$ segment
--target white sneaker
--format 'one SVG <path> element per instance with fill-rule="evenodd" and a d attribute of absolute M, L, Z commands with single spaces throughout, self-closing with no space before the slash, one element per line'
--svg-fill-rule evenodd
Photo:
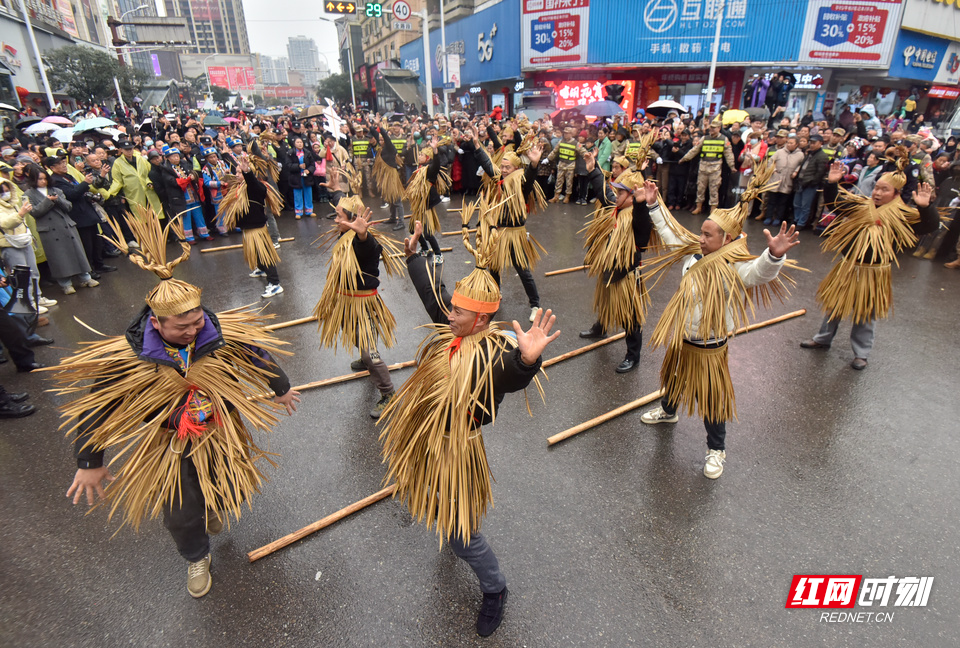
<path fill-rule="evenodd" d="M 261 298 L 268 298 L 276 295 L 282 293 L 284 289 L 281 285 L 277 284 L 268 284 L 264 292 L 262 293 Z"/>
<path fill-rule="evenodd" d="M 44 296 L 40 296 L 38 301 L 40 306 L 47 307 L 51 307 L 57 305 L 57 300 L 51 299 Z"/>
<path fill-rule="evenodd" d="M 248 274 L 249 277 L 254 278 L 258 278 L 265 277 L 267 276 L 265 272 L 258 268 Z"/>
<path fill-rule="evenodd" d="M 389 205 L 385 202 L 380 205 L 381 210 L 382 209 L 386 209 L 389 208 Z"/>
<path fill-rule="evenodd" d="M 279 241 L 273 243 L 274 248 L 279 250 L 280 248 L 280 243 Z"/>
<path fill-rule="evenodd" d="M 529 317 L 529 321 L 532 322 L 535 320 L 537 313 L 540 309 L 540 307 L 532 307 L 531 312 Z"/>
<path fill-rule="evenodd" d="M 39 305 L 38 308 L 38 314 L 41 315 L 45 314 L 49 312 L 49 309 L 43 306 L 44 305 Z"/>
<path fill-rule="evenodd" d="M 723 464 L 725 460 L 725 451 L 721 450 L 714 450 L 710 449 L 706 456 L 703 472 L 704 476 L 710 479 L 716 479 L 720 477 L 723 471 Z"/>
<path fill-rule="evenodd" d="M 84 281 L 80 283 L 80 286 L 88 288 L 96 287 L 100 285 L 100 282 L 96 280 L 91 278 L 90 280 Z"/>
<path fill-rule="evenodd" d="M 127 241 L 127 244 L 128 248 L 133 249 L 139 249 L 140 246 L 136 240 L 130 240 L 132 241 Z"/>
<path fill-rule="evenodd" d="M 433 261 L 434 265 L 439 265 L 443 264 L 443 258 L 442 254 L 435 254 L 434 257 Z"/>
<path fill-rule="evenodd" d="M 659 406 L 641 415 L 641 422 L 651 425 L 661 423 L 676 423 L 679 419 L 678 414 L 674 413 L 672 416 L 666 413 L 662 406 Z"/>
<path fill-rule="evenodd" d="M 441 199 L 441 202 L 445 203 L 449 203 L 451 199 L 447 196 L 443 196 Z"/>

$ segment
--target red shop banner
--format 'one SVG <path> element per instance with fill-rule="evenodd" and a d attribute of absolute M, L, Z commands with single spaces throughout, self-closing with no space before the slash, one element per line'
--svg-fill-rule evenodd
<path fill-rule="evenodd" d="M 602 81 L 593 78 L 592 80 L 560 81 L 545 81 L 546 87 L 552 87 L 557 99 L 556 108 L 561 109 L 573 108 L 579 105 L 585 105 L 606 99 L 604 86 L 611 84 L 619 84 L 624 86 L 623 94 L 623 100 L 620 105 L 628 115 L 632 115 L 634 110 L 636 82 L 632 80 L 614 80 Z"/>

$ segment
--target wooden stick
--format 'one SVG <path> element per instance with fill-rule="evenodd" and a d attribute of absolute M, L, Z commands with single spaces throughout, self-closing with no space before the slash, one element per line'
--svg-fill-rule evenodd
<path fill-rule="evenodd" d="M 582 265 L 548 272 L 545 272 L 544 276 L 547 277 L 563 274 L 575 272 L 589 268 L 589 265 Z"/>
<path fill-rule="evenodd" d="M 546 360 L 542 363 L 542 367 L 545 368 L 563 361 L 590 351 L 625 337 L 625 333 L 622 332 L 615 335 L 563 354 L 559 356 Z"/>
<path fill-rule="evenodd" d="M 548 438 L 548 445 L 553 445 L 570 437 L 597 426 L 620 415 L 638 408 L 651 402 L 663 396 L 663 390 L 658 390 L 647 395 L 585 422 L 556 434 Z"/>
<path fill-rule="evenodd" d="M 394 494 L 397 488 L 395 483 L 381 490 L 313 523 L 264 546 L 248 553 L 248 559 L 251 563 L 318 531 L 368 506 Z"/>
<path fill-rule="evenodd" d="M 235 245 L 230 245 L 213 247 L 209 248 L 201 249 L 201 253 L 205 253 L 226 250 L 238 249 L 242 248 L 242 244 L 233 244 Z M 290 237 L 288 238 L 284 238 L 278 239 L 280 243 L 295 241 L 295 237 Z"/>
<path fill-rule="evenodd" d="M 439 250 L 442 252 L 448 252 L 452 251 L 453 247 L 443 247 Z M 397 258 L 405 256 L 403 253 L 398 253 L 389 255 L 392 258 Z"/>
<path fill-rule="evenodd" d="M 602 415 L 556 434 L 548 438 L 548 445 L 553 445 L 558 442 L 580 433 L 651 402 L 663 396 L 663 390 L 658 390 L 641 398 L 624 405 Z M 806 313 L 806 309 L 801 309 L 777 317 L 740 328 L 731 335 L 741 334 L 801 316 Z M 544 366 L 548 363 L 544 362 Z"/>
<path fill-rule="evenodd" d="M 461 230 L 453 231 L 441 232 L 442 236 L 449 236 L 462 235 L 462 228 Z M 476 228 L 468 229 L 468 233 L 476 233 Z"/>
<path fill-rule="evenodd" d="M 353 380 L 364 377 L 369 376 L 369 371 L 365 370 L 364 371 L 354 372 L 353 373 L 316 381 L 293 387 L 294 390 L 299 391 L 327 386 Z M 386 366 L 389 371 L 416 366 L 416 361 L 407 361 Z"/>
<path fill-rule="evenodd" d="M 314 316 L 305 317 L 296 319 L 278 323 L 268 325 L 264 327 L 267 330 L 272 331 L 294 326 L 305 323 L 316 321 L 316 317 Z"/>

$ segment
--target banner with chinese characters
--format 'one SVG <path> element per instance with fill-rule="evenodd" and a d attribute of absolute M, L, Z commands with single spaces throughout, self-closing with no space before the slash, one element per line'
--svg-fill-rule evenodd
<path fill-rule="evenodd" d="M 762 61 L 774 64 L 796 61 L 805 13 L 795 10 L 785 11 L 782 0 L 648 0 L 608 1 L 594 3 L 590 13 L 589 64 L 621 64 L 654 63 L 671 64 L 710 63 L 718 18 L 721 23 L 721 35 L 718 59 L 720 63 L 746 63 Z"/>
<path fill-rule="evenodd" d="M 903 7 L 901 0 L 870 0 L 847 2 L 828 0 L 811 0 L 808 5 L 799 60 L 800 64 L 816 64 L 831 67 L 847 67 L 885 69 L 890 65 L 895 43 L 898 33 Z"/>
<path fill-rule="evenodd" d="M 590 12 L 590 0 L 522 0 L 521 28 L 522 42 L 522 55 L 521 68 L 526 69 L 565 67 L 586 64 L 588 59 L 588 43 Z"/>
<path fill-rule="evenodd" d="M 622 93 L 623 99 L 620 105 L 628 115 L 634 115 L 635 95 L 635 82 L 631 80 L 620 80 L 614 79 L 609 81 L 591 80 L 561 81 L 560 82 L 548 81 L 544 84 L 552 88 L 557 98 L 556 109 L 563 109 L 573 108 L 579 105 L 585 105 L 606 99 L 604 86 L 611 84 L 619 84 L 625 87 Z"/>

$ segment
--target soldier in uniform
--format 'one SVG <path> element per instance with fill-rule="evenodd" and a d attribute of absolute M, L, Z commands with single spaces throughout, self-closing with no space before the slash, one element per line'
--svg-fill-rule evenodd
<path fill-rule="evenodd" d="M 823 145 L 822 149 L 831 163 L 839 156 L 843 157 L 843 141 L 846 136 L 846 131 L 842 128 L 836 128 L 827 135 L 827 139 Z"/>
<path fill-rule="evenodd" d="M 574 130 L 568 127 L 564 131 L 563 138 L 549 155 L 547 159 L 551 162 L 556 161 L 557 173 L 554 197 L 549 201 L 555 203 L 559 201 L 565 190 L 565 196 L 563 200 L 565 204 L 569 203 L 573 188 L 574 174 L 577 155 L 580 148 L 574 136 Z"/>
<path fill-rule="evenodd" d="M 351 153 L 353 160 L 354 167 L 361 173 L 363 180 L 363 186 L 366 187 L 367 195 L 370 199 L 374 197 L 373 183 L 371 179 L 370 172 L 372 153 L 365 126 L 362 125 L 357 127 L 357 134 L 351 144 Z"/>
<path fill-rule="evenodd" d="M 730 143 L 720 132 L 721 124 L 719 118 L 715 118 L 710 124 L 708 132 L 680 161 L 681 163 L 690 161 L 696 157 L 700 156 L 697 184 L 696 207 L 691 213 L 695 215 L 701 214 L 704 197 L 709 187 L 709 206 L 711 210 L 719 206 L 719 189 L 721 182 L 721 169 L 724 161 L 732 172 L 736 173 L 735 161 Z"/>

